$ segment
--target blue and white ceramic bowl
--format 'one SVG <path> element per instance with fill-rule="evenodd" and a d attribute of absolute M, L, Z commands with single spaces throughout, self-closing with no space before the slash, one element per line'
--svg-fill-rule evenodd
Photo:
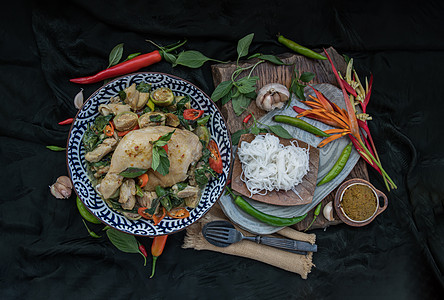
<path fill-rule="evenodd" d="M 121 77 L 110 82 L 92 94 L 78 113 L 71 128 L 67 144 L 67 165 L 76 193 L 89 211 L 105 224 L 126 233 L 143 236 L 154 236 L 170 234 L 180 231 L 195 222 L 208 212 L 220 197 L 226 184 L 231 164 L 231 141 L 225 121 L 215 103 L 200 89 L 186 80 L 167 74 L 152 72 L 148 73 L 136 73 Z M 191 104 L 193 108 L 202 110 L 211 117 L 207 125 L 211 135 L 218 145 L 223 162 L 223 172 L 217 179 L 213 179 L 208 183 L 203 192 L 198 206 L 190 211 L 190 216 L 183 219 L 164 218 L 156 227 L 151 220 L 141 219 L 135 221 L 128 219 L 121 214 L 113 210 L 102 200 L 93 187 L 88 177 L 85 157 L 85 150 L 82 144 L 82 138 L 89 124 L 98 116 L 98 106 L 109 102 L 112 97 L 118 95 L 118 92 L 134 83 L 149 82 L 153 89 L 160 87 L 168 87 L 177 95 L 188 95 L 191 99 Z"/>

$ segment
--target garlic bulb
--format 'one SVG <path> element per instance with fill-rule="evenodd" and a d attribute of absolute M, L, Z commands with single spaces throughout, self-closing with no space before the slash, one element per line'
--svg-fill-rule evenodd
<path fill-rule="evenodd" d="M 289 91 L 284 85 L 277 83 L 271 83 L 262 87 L 259 91 L 257 95 L 256 101 L 256 105 L 260 108 L 266 111 L 271 111 L 277 108 L 282 108 L 285 102 L 289 99 L 290 95 Z"/>
<path fill-rule="evenodd" d="M 323 215 L 328 221 L 332 221 L 334 220 L 333 211 L 333 205 L 332 201 L 329 201 L 324 207 L 323 211 Z"/>
<path fill-rule="evenodd" d="M 50 186 L 50 191 L 52 195 L 59 199 L 66 199 L 70 197 L 72 188 L 72 183 L 70 178 L 66 176 L 60 176 L 53 185 Z"/>

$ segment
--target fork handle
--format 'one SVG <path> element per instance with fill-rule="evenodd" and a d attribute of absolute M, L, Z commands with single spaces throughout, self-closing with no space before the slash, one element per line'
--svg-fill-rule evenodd
<path fill-rule="evenodd" d="M 288 250 L 294 250 L 312 252 L 317 252 L 317 245 L 315 244 L 311 244 L 307 242 L 291 240 L 291 239 L 278 238 L 262 236 L 257 236 L 255 237 L 255 241 L 256 243 L 261 244 Z"/>

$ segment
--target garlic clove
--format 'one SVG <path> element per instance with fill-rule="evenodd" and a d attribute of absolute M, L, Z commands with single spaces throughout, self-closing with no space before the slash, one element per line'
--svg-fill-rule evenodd
<path fill-rule="evenodd" d="M 81 88 L 80 92 L 78 92 L 74 98 L 74 106 L 78 109 L 80 109 L 83 105 L 84 101 L 83 88 Z"/>
<path fill-rule="evenodd" d="M 59 199 L 66 199 L 70 197 L 72 192 L 72 183 L 70 178 L 66 176 L 60 176 L 53 185 L 50 186 L 50 191 L 53 196 Z"/>
<path fill-rule="evenodd" d="M 332 201 L 329 201 L 324 207 L 323 211 L 323 215 L 328 221 L 332 221 L 334 220 L 333 209 L 333 205 Z"/>

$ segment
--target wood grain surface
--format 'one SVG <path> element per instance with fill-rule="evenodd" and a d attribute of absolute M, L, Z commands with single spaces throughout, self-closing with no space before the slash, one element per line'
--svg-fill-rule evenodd
<path fill-rule="evenodd" d="M 278 56 L 286 65 L 278 66 L 267 62 L 259 64 L 252 73 L 252 76 L 259 76 L 256 92 L 264 85 L 270 83 L 280 83 L 288 87 L 290 86 L 294 70 L 298 70 L 299 73 L 306 72 L 311 72 L 316 75 L 310 84 L 319 83 L 330 83 L 338 87 L 336 79 L 332 71 L 328 60 L 315 60 L 299 55 L 290 53 L 286 53 Z M 242 119 L 252 111 L 258 119 L 267 113 L 267 112 L 257 107 L 255 101 L 252 101 L 247 110 L 239 117 L 234 113 L 231 101 L 220 108 L 231 134 L 243 128 Z M 211 65 L 214 85 L 217 86 L 220 82 L 225 81 L 230 79 L 233 72 L 236 68 L 236 64 L 234 63 Z M 345 180 L 356 178 L 368 179 L 367 165 L 360 158 L 357 164 Z M 343 57 L 333 48 L 331 47 L 326 50 L 330 56 L 336 68 L 341 74 L 345 74 L 346 64 Z M 314 222 L 310 229 L 323 228 L 328 226 L 343 223 L 335 214 L 335 221 L 328 221 L 323 217 L 322 212 Z M 299 230 L 303 230 L 308 227 L 313 218 L 313 209 L 304 220 L 293 227 Z M 336 189 L 322 200 L 322 208 L 327 203 L 334 200 Z M 254 58 L 252 59 L 239 62 L 239 66 L 244 67 L 250 66 L 259 60 Z M 239 79 L 249 73 L 245 72 L 240 75 Z"/>

